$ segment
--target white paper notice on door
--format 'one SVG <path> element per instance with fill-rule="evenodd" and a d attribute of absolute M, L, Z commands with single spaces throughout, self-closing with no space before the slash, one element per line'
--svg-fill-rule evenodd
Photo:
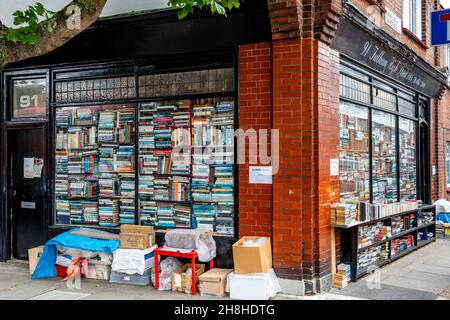
<path fill-rule="evenodd" d="M 24 178 L 27 179 L 32 179 L 34 176 L 34 158 L 24 158 Z"/>
<path fill-rule="evenodd" d="M 272 166 L 250 166 L 249 169 L 249 183 L 252 184 L 272 184 Z"/>
<path fill-rule="evenodd" d="M 40 178 L 42 174 L 42 170 L 43 168 L 44 162 L 42 158 L 36 158 L 32 157 L 34 158 L 24 158 L 24 178 L 27 179 Z"/>

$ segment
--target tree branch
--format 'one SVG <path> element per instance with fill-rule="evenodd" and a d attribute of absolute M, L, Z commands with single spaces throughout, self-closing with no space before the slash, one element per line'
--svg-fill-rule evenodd
<path fill-rule="evenodd" d="M 13 62 L 20 61 L 45 54 L 63 45 L 90 26 L 98 19 L 107 1 L 108 0 L 73 0 L 72 2 L 47 20 L 41 22 L 39 30 L 36 35 L 36 44 L 32 46 L 18 43 L 12 43 L 4 39 L 0 39 L 0 69 Z M 68 10 L 72 6 L 76 6 L 80 9 L 79 28 L 69 28 L 67 22 L 71 15 L 77 12 Z M 0 23 L 0 34 L 8 28 Z M 53 27 L 49 30 L 52 25 Z"/>

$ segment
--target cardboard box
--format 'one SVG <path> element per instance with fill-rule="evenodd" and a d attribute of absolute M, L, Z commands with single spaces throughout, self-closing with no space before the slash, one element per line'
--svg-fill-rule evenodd
<path fill-rule="evenodd" d="M 39 259 L 43 252 L 44 246 L 41 246 L 29 249 L 28 250 L 29 265 L 30 275 L 32 275 L 38 263 Z"/>
<path fill-rule="evenodd" d="M 228 274 L 232 272 L 232 269 L 226 269 L 214 268 L 200 275 L 199 280 L 199 288 L 201 293 L 211 295 L 222 297 L 226 295 L 225 289 L 226 287 Z"/>
<path fill-rule="evenodd" d="M 121 248 L 128 249 L 145 249 L 149 248 L 155 244 L 155 234 L 154 230 L 152 226 L 145 226 L 131 225 L 123 224 L 120 228 L 120 242 Z"/>
<path fill-rule="evenodd" d="M 237 274 L 262 273 L 267 273 L 272 267 L 272 260 L 271 241 L 270 237 L 245 236 L 240 239 L 232 246 L 234 266 L 235 270 L 233 271 Z M 249 246 L 242 246 L 243 242 L 247 240 L 256 240 L 260 238 L 264 238 L 267 240 L 260 246 L 255 247 Z"/>
<path fill-rule="evenodd" d="M 182 292 L 190 294 L 192 286 L 192 274 L 187 275 L 182 273 L 191 268 L 191 264 L 188 263 L 175 270 L 172 274 L 172 292 Z M 199 276 L 205 272 L 205 264 L 196 264 L 196 286 L 199 282 Z"/>

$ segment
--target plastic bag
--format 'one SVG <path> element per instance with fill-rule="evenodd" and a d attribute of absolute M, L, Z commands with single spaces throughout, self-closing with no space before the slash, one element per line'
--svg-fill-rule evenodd
<path fill-rule="evenodd" d="M 159 263 L 159 290 L 172 290 L 172 273 L 177 269 L 183 265 L 178 259 L 172 257 L 168 257 Z M 151 279 L 154 287 L 156 283 L 155 276 L 155 268 L 152 268 L 151 273 Z"/>
<path fill-rule="evenodd" d="M 198 251 L 198 258 L 200 262 L 207 262 L 216 257 L 216 244 L 214 238 L 209 234 L 205 234 L 205 232 L 201 230 L 191 229 L 174 229 L 168 231 L 165 236 L 165 242 L 164 246 L 167 247 L 183 249 L 194 250 Z"/>

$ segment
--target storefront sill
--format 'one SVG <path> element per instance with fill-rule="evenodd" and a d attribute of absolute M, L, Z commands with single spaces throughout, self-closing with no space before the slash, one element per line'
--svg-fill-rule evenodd
<path fill-rule="evenodd" d="M 423 48 L 427 50 L 429 47 L 425 42 L 417 37 L 413 32 L 406 28 L 402 28 L 403 33 L 404 33 L 418 44 Z"/>

